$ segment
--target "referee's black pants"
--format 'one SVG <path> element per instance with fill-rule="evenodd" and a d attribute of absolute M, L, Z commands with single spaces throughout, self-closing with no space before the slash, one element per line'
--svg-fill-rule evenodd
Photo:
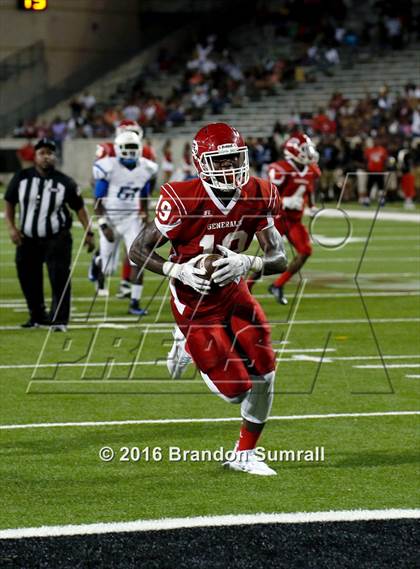
<path fill-rule="evenodd" d="M 16 250 L 16 263 L 19 281 L 29 309 L 31 319 L 35 322 L 42 322 L 45 318 L 45 304 L 43 286 L 43 264 L 46 262 L 52 291 L 52 301 L 50 315 L 51 323 L 62 324 L 67 324 L 69 319 L 71 291 L 70 272 L 72 245 L 72 238 L 69 230 L 65 230 L 49 238 L 32 238 L 24 237 L 22 245 L 18 246 Z"/>

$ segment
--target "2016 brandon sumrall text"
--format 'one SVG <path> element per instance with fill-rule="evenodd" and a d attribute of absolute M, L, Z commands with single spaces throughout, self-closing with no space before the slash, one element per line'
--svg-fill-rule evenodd
<path fill-rule="evenodd" d="M 115 458 L 117 462 L 160 462 L 164 460 L 171 462 L 222 462 L 231 460 L 236 451 L 222 447 L 215 449 L 183 449 L 177 446 L 171 446 L 164 450 L 161 446 L 152 447 L 146 446 L 142 448 L 136 446 L 130 447 L 123 446 L 115 450 L 108 446 L 100 448 L 99 455 L 100 459 L 105 462 L 112 462 Z M 260 461 L 277 462 L 325 462 L 325 446 L 316 446 L 310 449 L 267 449 L 260 446 L 255 449 L 256 459 Z"/>

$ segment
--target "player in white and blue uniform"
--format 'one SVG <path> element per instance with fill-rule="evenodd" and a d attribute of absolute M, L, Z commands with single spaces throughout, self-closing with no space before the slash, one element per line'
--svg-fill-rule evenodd
<path fill-rule="evenodd" d="M 123 238 L 127 252 L 133 241 L 141 231 L 143 226 L 143 219 L 147 214 L 146 208 L 148 184 L 157 171 L 157 164 L 141 156 L 141 142 L 139 136 L 132 132 L 124 132 L 115 138 L 115 157 L 107 156 L 95 162 L 93 168 L 93 174 L 95 181 L 95 212 L 99 217 L 98 223 L 100 228 L 100 259 L 101 269 L 104 275 L 111 275 L 118 266 L 120 242 Z M 142 275 L 137 279 L 137 269 L 133 267 L 131 278 L 131 296 L 129 313 L 142 316 L 146 312 L 139 307 L 142 291 Z"/>

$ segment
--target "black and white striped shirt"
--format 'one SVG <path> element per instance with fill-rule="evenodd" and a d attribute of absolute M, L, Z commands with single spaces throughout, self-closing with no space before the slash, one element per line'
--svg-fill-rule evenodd
<path fill-rule="evenodd" d="M 57 234 L 64 229 L 71 228 L 72 219 L 67 205 L 76 211 L 83 207 L 84 203 L 77 186 L 73 179 L 54 169 L 44 177 L 37 172 L 36 168 L 32 167 L 16 173 L 10 182 L 5 195 L 5 200 L 13 204 L 19 203 L 20 223 L 20 228 L 24 236 L 34 238 L 47 238 Z"/>

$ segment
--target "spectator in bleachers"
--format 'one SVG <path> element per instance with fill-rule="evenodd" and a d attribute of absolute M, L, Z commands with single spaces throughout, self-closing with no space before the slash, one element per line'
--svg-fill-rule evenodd
<path fill-rule="evenodd" d="M 56 151 L 58 159 L 60 160 L 62 155 L 62 145 L 67 133 L 67 125 L 65 121 L 59 116 L 57 116 L 51 125 L 51 133 L 52 139 L 56 145 Z"/>
<path fill-rule="evenodd" d="M 401 49 L 403 46 L 403 39 L 402 26 L 400 18 L 394 15 L 386 18 L 385 21 L 385 26 L 387 34 L 388 39 L 393 49 Z"/>
<path fill-rule="evenodd" d="M 320 157 L 319 164 L 322 174 L 320 181 L 320 188 L 323 201 L 334 199 L 337 189 L 337 182 L 339 174 L 340 162 L 340 150 L 336 141 L 332 134 L 325 134 L 320 144 L 318 144 L 317 149 Z"/>
<path fill-rule="evenodd" d="M 166 116 L 167 118 L 166 123 L 168 127 L 177 126 L 184 124 L 185 120 L 185 111 L 184 107 L 181 102 L 177 97 L 173 97 L 175 98 L 170 99 L 167 105 L 166 112 Z"/>
<path fill-rule="evenodd" d="M 163 158 L 161 165 L 161 170 L 163 174 L 163 183 L 168 182 L 172 177 L 175 168 L 173 160 L 171 145 L 172 145 L 170 138 L 165 143 L 162 149 Z"/>
<path fill-rule="evenodd" d="M 30 139 L 28 139 L 24 146 L 20 147 L 17 151 L 17 155 L 21 165 L 22 169 L 31 167 L 33 164 L 35 156 L 35 148 Z"/>
<path fill-rule="evenodd" d="M 413 137 L 420 137 L 420 102 L 419 102 L 416 107 L 413 112 L 412 117 L 411 128 L 411 132 Z M 420 97 L 419 95 L 418 100 L 420 101 Z"/>
<path fill-rule="evenodd" d="M 414 200 L 416 194 L 415 181 L 415 155 L 414 150 L 406 140 L 402 149 L 398 153 L 397 159 L 399 170 L 401 174 L 401 188 L 404 198 L 404 207 L 407 209 L 415 209 Z"/>
<path fill-rule="evenodd" d="M 333 134 L 336 132 L 337 128 L 336 122 L 329 117 L 326 113 L 324 108 L 318 108 L 318 114 L 313 117 L 313 122 L 312 127 L 315 133 L 320 134 Z"/>
<path fill-rule="evenodd" d="M 197 86 L 191 98 L 191 103 L 190 112 L 191 120 L 202 120 L 205 110 L 207 104 L 209 100 L 206 88 L 203 86 Z"/>
<path fill-rule="evenodd" d="M 73 97 L 75 98 L 72 98 L 69 104 L 69 106 L 71 113 L 71 117 L 75 119 L 77 119 L 81 116 L 84 109 L 84 106 L 79 98 Z"/>
<path fill-rule="evenodd" d="M 371 199 L 377 194 L 372 190 L 376 187 L 377 191 L 382 192 L 385 188 L 386 181 L 387 176 L 384 174 L 387 170 L 389 153 L 383 145 L 381 138 L 377 137 L 372 144 L 365 149 L 364 154 L 366 163 L 367 179 L 367 194 L 364 196 L 360 196 L 360 203 L 364 205 L 370 205 Z"/>
<path fill-rule="evenodd" d="M 131 99 L 133 100 L 129 101 L 127 105 L 123 108 L 122 113 L 124 119 L 139 122 L 141 111 L 138 105 L 135 100 Z"/>
<path fill-rule="evenodd" d="M 79 100 L 84 109 L 89 112 L 91 111 L 95 108 L 96 104 L 96 99 L 94 95 L 88 91 L 86 91 L 80 98 Z"/>

